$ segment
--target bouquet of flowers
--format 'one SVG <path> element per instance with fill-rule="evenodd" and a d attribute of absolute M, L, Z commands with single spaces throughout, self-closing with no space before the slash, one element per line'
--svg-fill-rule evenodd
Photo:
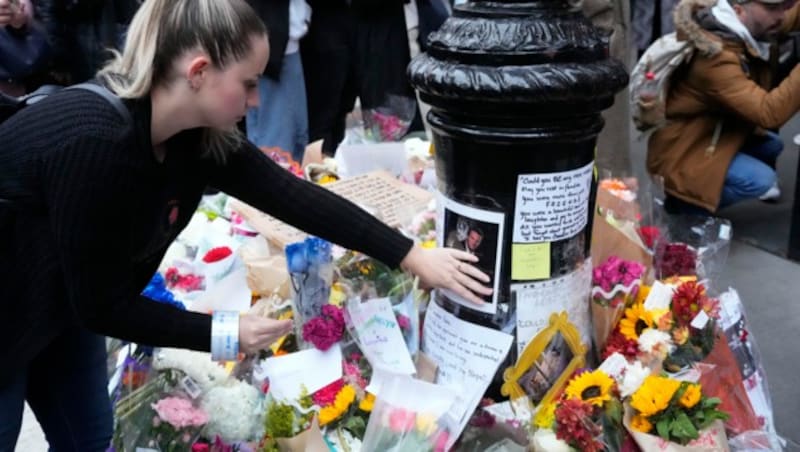
<path fill-rule="evenodd" d="M 323 307 L 327 305 L 329 301 L 333 279 L 333 265 L 331 251 L 331 244 L 321 239 L 311 237 L 302 242 L 294 243 L 287 246 L 285 252 L 293 291 L 295 318 L 298 331 L 302 331 L 306 322 L 322 315 Z"/>
<path fill-rule="evenodd" d="M 398 95 L 387 95 L 386 102 L 382 105 L 376 108 L 363 110 L 362 114 L 367 138 L 377 142 L 398 141 L 407 134 L 409 128 L 415 114 L 416 104 L 416 99 Z"/>
<path fill-rule="evenodd" d="M 544 406 L 540 406 L 534 420 L 535 424 L 541 431 L 534 435 L 534 451 L 553 451 L 553 442 L 552 433 L 567 446 L 581 451 L 592 452 L 622 450 L 624 431 L 622 426 L 623 408 L 615 380 L 602 370 L 590 371 L 586 370 L 573 376 L 559 399 Z"/>
<path fill-rule="evenodd" d="M 292 446 L 296 444 L 303 444 L 299 450 L 306 450 L 305 446 L 309 440 L 311 435 L 319 435 L 319 429 L 314 418 L 315 413 L 311 397 L 307 394 L 303 394 L 298 402 L 291 403 L 271 399 L 267 402 L 264 418 L 264 436 L 259 445 L 259 452 L 278 452 L 284 450 L 293 450 Z"/>
<path fill-rule="evenodd" d="M 375 259 L 354 251 L 348 251 L 335 263 L 338 270 L 338 281 L 350 288 L 355 297 L 366 300 L 368 299 L 390 297 L 393 302 L 398 302 L 413 289 L 413 278 L 402 270 L 394 269 Z"/>
<path fill-rule="evenodd" d="M 592 319 L 594 330 L 595 345 L 600 349 L 604 346 L 609 335 L 621 318 L 625 308 L 633 304 L 638 292 L 642 277 L 647 267 L 637 262 L 624 260 L 611 255 L 602 265 L 593 269 L 592 278 Z"/>
<path fill-rule="evenodd" d="M 450 428 L 451 422 L 447 418 L 447 412 L 455 401 L 457 395 L 443 387 L 407 377 L 397 377 L 391 379 L 381 387 L 381 396 L 376 402 L 366 430 L 362 450 L 369 451 L 404 452 L 446 452 L 452 445 L 456 438 L 451 438 Z"/>
<path fill-rule="evenodd" d="M 719 302 L 707 295 L 704 285 L 693 280 L 679 281 L 672 284 L 657 283 L 655 292 L 668 294 L 663 300 L 648 297 L 644 302 L 637 300 L 631 307 L 626 309 L 624 315 L 615 331 L 610 336 L 603 353 L 604 358 L 616 352 L 632 359 L 641 359 L 644 363 L 653 367 L 660 365 L 667 371 L 676 372 L 705 358 L 714 346 L 716 327 L 716 321 L 719 317 Z M 651 294 L 651 288 L 644 287 L 642 293 Z"/>
<path fill-rule="evenodd" d="M 658 450 L 688 450 L 696 451 L 727 450 L 727 441 L 721 421 L 725 420 L 730 416 L 717 408 L 721 401 L 717 398 L 709 398 L 703 395 L 701 384 L 683 382 L 667 377 L 650 375 L 631 397 L 626 414 L 626 425 L 643 451 Z M 684 449 L 675 446 L 688 446 Z"/>

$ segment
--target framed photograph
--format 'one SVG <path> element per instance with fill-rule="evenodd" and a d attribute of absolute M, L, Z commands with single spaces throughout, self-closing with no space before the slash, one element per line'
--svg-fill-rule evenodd
<path fill-rule="evenodd" d="M 454 302 L 474 310 L 491 314 L 496 314 L 502 258 L 505 213 L 488 211 L 461 204 L 439 194 L 438 202 L 437 241 L 439 246 L 459 249 L 477 257 L 478 261 L 473 265 L 490 277 L 490 281 L 487 285 L 493 288 L 492 295 L 484 297 L 485 304 L 477 305 L 448 290 L 440 290 L 439 293 Z"/>
<path fill-rule="evenodd" d="M 549 321 L 549 325 L 530 341 L 514 365 L 506 369 L 503 376 L 504 382 L 501 388 L 501 394 L 514 400 L 524 398 L 528 400 L 532 408 L 551 401 L 555 394 L 559 393 L 573 372 L 585 364 L 585 357 L 588 347 L 582 343 L 578 330 L 570 321 L 566 312 L 551 314 Z"/>

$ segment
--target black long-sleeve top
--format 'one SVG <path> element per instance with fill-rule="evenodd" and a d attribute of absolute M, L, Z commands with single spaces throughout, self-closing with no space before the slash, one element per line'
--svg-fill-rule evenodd
<path fill-rule="evenodd" d="M 211 319 L 208 315 L 183 311 L 144 299 L 139 294 L 157 268 L 167 248 L 192 217 L 206 186 L 213 186 L 307 232 L 367 254 L 396 267 L 412 246 L 412 242 L 353 204 L 321 188 L 292 176 L 247 142 L 229 153 L 224 164 L 200 154 L 201 129 L 185 131 L 168 140 L 164 162 L 155 160 L 151 138 L 151 105 L 149 99 L 127 101 L 134 123 L 126 128 L 120 114 L 101 96 L 82 90 L 65 90 L 27 108 L 0 125 L 0 198 L 12 201 L 0 207 L 0 362 L 12 369 L 29 360 L 67 326 L 82 325 L 95 332 L 145 344 L 209 351 Z"/>

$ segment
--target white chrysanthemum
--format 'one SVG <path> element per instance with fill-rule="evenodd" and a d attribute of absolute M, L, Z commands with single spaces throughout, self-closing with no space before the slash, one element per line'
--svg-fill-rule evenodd
<path fill-rule="evenodd" d="M 171 348 L 162 348 L 155 353 L 153 359 L 153 367 L 158 370 L 175 369 L 181 371 L 194 380 L 201 388 L 205 392 L 216 386 L 224 383 L 228 378 L 228 374 L 225 369 L 215 362 L 211 360 L 211 355 L 207 353 Z"/>
<path fill-rule="evenodd" d="M 652 328 L 647 328 L 640 335 L 638 341 L 639 350 L 644 353 L 651 355 L 655 355 L 665 357 L 674 349 L 674 346 L 671 335 L 665 332 Z"/>
<path fill-rule="evenodd" d="M 565 441 L 558 439 L 555 432 L 549 429 L 539 429 L 534 434 L 532 438 L 533 448 L 534 452 L 571 452 L 571 448 Z"/>
<path fill-rule="evenodd" d="M 238 382 L 234 385 L 214 387 L 202 398 L 201 407 L 209 414 L 209 420 L 205 428 L 205 433 L 208 438 L 214 438 L 217 434 L 227 443 L 253 440 L 260 436 L 260 430 L 263 423 L 264 410 L 261 398 L 257 389 L 245 383 Z"/>
<path fill-rule="evenodd" d="M 636 361 L 632 364 L 628 364 L 625 369 L 621 378 L 618 382 L 620 390 L 621 396 L 625 398 L 634 393 L 642 384 L 647 376 L 651 373 L 650 369 L 642 365 L 641 361 Z"/>

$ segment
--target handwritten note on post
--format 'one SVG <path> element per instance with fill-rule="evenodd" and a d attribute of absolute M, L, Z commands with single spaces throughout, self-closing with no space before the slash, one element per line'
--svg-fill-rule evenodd
<path fill-rule="evenodd" d="M 412 375 L 416 372 L 416 368 L 412 360 L 388 298 L 370 300 L 363 303 L 350 303 L 347 308 L 353 325 L 354 335 L 366 357 L 372 366 L 387 373 Z"/>
<path fill-rule="evenodd" d="M 436 383 L 454 389 L 458 396 L 450 412 L 452 419 L 455 437 L 459 436 L 489 385 L 495 373 L 509 351 L 513 337 L 507 334 L 460 320 L 440 307 L 437 303 L 433 302 L 429 305 L 424 326 L 423 343 L 423 351 L 438 364 L 438 370 Z"/>
<path fill-rule="evenodd" d="M 570 238 L 578 234 L 588 223 L 588 203 L 591 187 L 593 162 L 579 169 L 565 172 L 518 175 L 513 243 L 528 243 L 551 242 Z"/>
<path fill-rule="evenodd" d="M 586 260 L 577 271 L 565 276 L 545 281 L 511 285 L 511 290 L 516 298 L 517 316 L 517 336 L 518 352 L 522 353 L 527 343 L 541 331 L 548 326 L 550 315 L 559 312 L 566 311 L 570 322 L 580 330 L 582 343 L 591 344 L 591 320 L 588 302 L 591 288 L 591 260 Z"/>

